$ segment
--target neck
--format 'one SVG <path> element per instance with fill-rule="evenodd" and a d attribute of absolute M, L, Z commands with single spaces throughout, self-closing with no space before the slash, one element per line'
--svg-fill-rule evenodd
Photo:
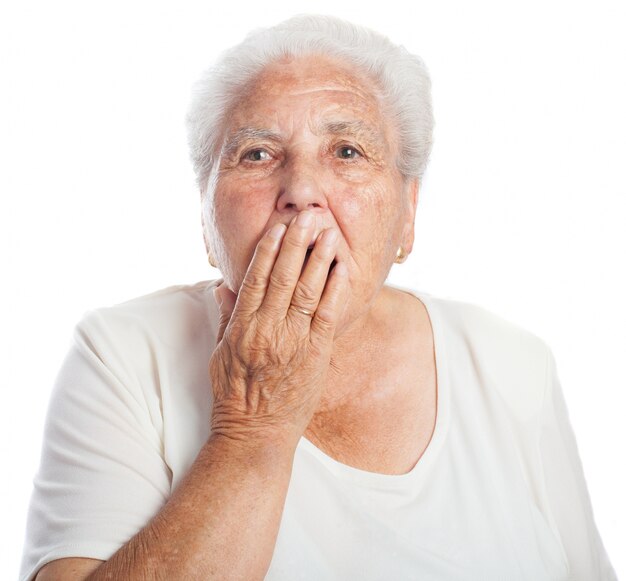
<path fill-rule="evenodd" d="M 321 405 L 325 407 L 335 407 L 346 401 L 356 390 L 360 389 L 359 375 L 367 368 L 371 368 L 377 359 L 383 356 L 384 338 L 388 333 L 394 318 L 385 315 L 389 312 L 389 290 L 384 285 L 373 300 L 361 314 L 340 328 L 335 336 L 326 386 L 321 399 Z"/>

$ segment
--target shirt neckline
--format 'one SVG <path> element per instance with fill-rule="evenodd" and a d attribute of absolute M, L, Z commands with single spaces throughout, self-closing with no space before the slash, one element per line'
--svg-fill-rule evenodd
<path fill-rule="evenodd" d="M 438 310 L 438 306 L 430 294 L 393 284 L 386 283 L 386 285 L 414 296 L 423 303 L 430 321 L 433 335 L 437 384 L 437 407 L 435 425 L 429 444 L 414 467 L 407 474 L 393 475 L 367 471 L 339 462 L 322 451 L 303 435 L 298 442 L 297 449 L 305 450 L 317 458 L 337 477 L 365 487 L 380 489 L 402 489 L 410 487 L 413 491 L 425 477 L 440 451 L 444 442 L 448 430 L 449 420 L 449 375 L 447 365 L 449 359 L 445 351 L 446 347 L 444 326 Z"/>
<path fill-rule="evenodd" d="M 414 296 L 422 302 L 429 318 L 433 334 L 437 387 L 437 410 L 434 430 L 429 444 L 416 464 L 409 472 L 399 475 L 393 475 L 367 471 L 339 462 L 322 451 L 303 435 L 297 444 L 296 451 L 304 450 L 320 461 L 335 477 L 367 488 L 384 490 L 417 489 L 426 477 L 437 457 L 444 443 L 448 431 L 450 412 L 450 394 L 447 346 L 444 323 L 439 308 L 439 304 L 431 294 L 387 282 L 386 285 Z M 207 292 L 222 282 L 222 278 L 210 280 L 205 288 Z M 214 304 L 214 300 L 208 302 Z"/>

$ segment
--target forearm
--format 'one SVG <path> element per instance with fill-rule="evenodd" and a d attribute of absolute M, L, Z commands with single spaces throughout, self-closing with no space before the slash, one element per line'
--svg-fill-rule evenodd
<path fill-rule="evenodd" d="M 89 581 L 108 579 L 159 579 L 252 580 L 264 578 L 271 561 L 291 474 L 294 451 L 293 447 L 235 441 L 222 437 L 211 437 L 202 449 L 187 475 L 165 505 L 152 521 L 89 577 Z"/>

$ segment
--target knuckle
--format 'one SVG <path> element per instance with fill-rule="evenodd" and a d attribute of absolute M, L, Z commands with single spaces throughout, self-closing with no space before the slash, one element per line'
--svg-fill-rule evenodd
<path fill-rule="evenodd" d="M 331 312 L 323 308 L 321 308 L 316 311 L 315 318 L 315 323 L 319 330 L 323 332 L 329 332 L 333 330 L 335 326 L 335 322 Z"/>
<path fill-rule="evenodd" d="M 307 306 L 316 303 L 317 294 L 314 288 L 307 282 L 300 280 L 296 286 L 293 297 L 296 304 L 303 306 Z"/>
<path fill-rule="evenodd" d="M 228 331 L 228 343 L 238 343 L 243 337 L 246 331 L 246 327 L 238 318 L 232 318 L 229 324 Z"/>
<path fill-rule="evenodd" d="M 280 307 L 268 305 L 264 305 L 257 311 L 256 315 L 259 325 L 259 329 L 264 330 L 262 331 L 269 330 L 268 331 L 274 328 L 281 314 Z"/>
<path fill-rule="evenodd" d="M 330 249 L 326 248 L 322 248 L 320 249 L 316 246 L 312 254 L 311 255 L 310 260 L 316 264 L 325 264 L 331 260 L 334 256 L 334 252 Z"/>
<path fill-rule="evenodd" d="M 282 270 L 277 271 L 273 271 L 270 275 L 270 282 L 275 288 L 279 290 L 286 291 L 291 290 L 292 286 L 291 279 L 288 272 Z"/>
<path fill-rule="evenodd" d="M 275 244 L 275 239 L 268 236 L 266 231 L 265 235 L 261 236 L 257 244 L 257 248 L 264 251 L 269 250 L 273 248 Z"/>
<path fill-rule="evenodd" d="M 286 246 L 288 250 L 292 250 L 299 249 L 303 246 L 304 243 L 301 238 L 302 238 L 300 234 L 297 236 L 286 236 L 283 242 L 283 246 Z"/>
<path fill-rule="evenodd" d="M 242 282 L 242 286 L 251 292 L 256 293 L 264 291 L 266 283 L 265 277 L 260 274 L 259 272 L 254 269 L 250 269 L 247 273 Z"/>
<path fill-rule="evenodd" d="M 258 257 L 264 258 L 268 255 L 273 254 L 275 241 L 272 239 L 265 236 L 262 237 L 257 246 L 257 250 L 255 252 L 255 258 L 260 258 Z"/>

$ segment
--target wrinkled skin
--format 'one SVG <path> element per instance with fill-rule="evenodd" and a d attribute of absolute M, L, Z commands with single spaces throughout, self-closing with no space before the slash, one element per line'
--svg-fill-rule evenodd
<path fill-rule="evenodd" d="M 204 217 L 205 239 L 225 278 L 216 295 L 221 310 L 220 341 L 209 366 L 214 389 L 213 429 L 238 438 L 250 433 L 281 433 L 297 440 L 315 410 L 329 380 L 329 371 L 343 369 L 342 361 L 355 360 L 354 346 L 381 323 L 380 312 L 389 312 L 390 295 L 383 285 L 400 244 L 407 253 L 412 249 L 415 211 L 417 202 L 417 180 L 404 183 L 395 165 L 397 146 L 394 129 L 375 96 L 372 81 L 339 62 L 316 56 L 284 61 L 271 65 L 250 85 L 228 116 L 218 174 L 213 176 L 209 213 Z M 272 248 L 264 235 L 275 224 L 288 224 L 301 212 L 309 213 L 315 218 L 308 228 L 293 224 Z M 325 123 L 358 121 L 371 128 L 370 134 L 342 130 L 333 134 L 323 129 Z M 242 127 L 270 129 L 277 138 L 247 138 L 233 145 L 232 136 Z M 336 231 L 338 240 L 331 246 L 316 245 L 303 270 L 307 246 L 326 230 Z M 333 260 L 345 268 L 345 277 L 327 273 Z M 288 307 L 292 303 L 316 312 L 312 318 Z"/>
<path fill-rule="evenodd" d="M 216 295 L 221 313 L 217 347 L 209 365 L 214 393 L 212 433 L 240 440 L 265 438 L 294 445 L 305 430 L 318 404 L 327 376 L 336 324 L 344 307 L 348 292 L 347 275 L 344 265 L 334 270 L 326 285 L 326 274 L 334 255 L 336 240 L 329 240 L 328 229 L 316 246 L 301 277 L 299 268 L 314 225 L 302 226 L 295 222 L 289 229 L 283 239 L 280 258 L 276 259 L 281 240 L 265 235 L 259 244 L 235 304 L 231 293 L 222 289 Z M 291 308 L 291 303 L 312 312 L 313 317 Z"/>

